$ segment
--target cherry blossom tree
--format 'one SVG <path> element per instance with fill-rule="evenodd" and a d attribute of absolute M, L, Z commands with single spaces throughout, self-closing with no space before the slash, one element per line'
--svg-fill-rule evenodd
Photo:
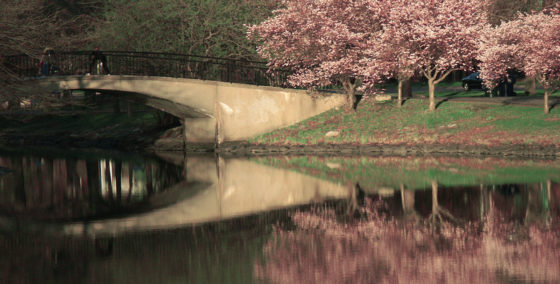
<path fill-rule="evenodd" d="M 481 73 L 481 77 L 484 81 L 485 85 L 490 89 L 495 88 L 507 75 L 508 69 L 522 69 L 524 56 L 522 46 L 522 37 L 518 29 L 524 29 L 529 27 L 522 27 L 520 22 L 513 21 L 505 22 L 496 27 L 487 27 L 483 32 L 481 36 L 479 60 L 481 61 L 479 65 Z"/>
<path fill-rule="evenodd" d="M 364 77 L 359 68 L 363 56 L 362 52 L 363 46 L 373 35 L 372 31 L 380 31 L 383 16 L 382 11 L 387 11 L 389 1 L 363 0 L 326 0 L 322 1 L 308 0 L 287 0 L 283 2 L 283 8 L 275 11 L 273 17 L 259 24 L 249 27 L 249 36 L 259 38 L 261 43 L 258 47 L 258 53 L 269 61 L 271 69 L 291 69 L 294 73 L 288 78 L 288 83 L 293 86 L 318 87 L 341 83 L 347 95 L 347 108 L 356 107 L 356 90 L 359 84 Z M 369 80 L 373 80 L 373 72 L 370 72 Z"/>
<path fill-rule="evenodd" d="M 549 96 L 557 87 L 560 80 L 560 32 L 560 15 L 548 15 L 544 13 L 539 13 L 526 18 L 526 21 L 538 27 L 538 28 L 528 33 L 524 33 L 524 47 L 527 53 L 524 71 L 529 76 L 533 76 L 541 83 L 545 90 L 544 99 L 544 114 L 549 113 L 549 105 L 548 100 Z"/>
<path fill-rule="evenodd" d="M 328 0 L 321 1 L 305 0 L 300 1 L 286 0 L 283 8 L 275 12 L 275 16 L 258 25 L 250 27 L 250 35 L 261 37 L 262 43 L 258 48 L 259 53 L 271 62 L 271 68 L 289 68 L 295 71 L 289 79 L 290 85 L 313 87 L 341 83 L 348 96 L 348 106 L 354 106 L 357 83 L 362 80 L 366 83 L 365 87 L 369 89 L 380 79 L 395 77 L 401 82 L 416 74 L 422 74 L 428 78 L 430 101 L 430 110 L 435 110 L 434 93 L 435 85 L 443 80 L 454 70 L 471 68 L 477 51 L 477 40 L 480 32 L 487 22 L 485 2 L 474 0 L 438 0 L 418 1 L 396 0 L 346 0 L 342 1 Z"/>
<path fill-rule="evenodd" d="M 484 32 L 480 45 L 481 77 L 489 88 L 495 87 L 502 80 L 507 77 L 508 70 L 516 69 L 525 72 L 526 76 L 536 78 L 545 89 L 544 100 L 544 114 L 548 113 L 550 108 L 548 101 L 549 96 L 556 87 L 560 81 L 560 33 L 560 15 L 554 10 L 547 10 L 542 12 L 531 14 L 520 14 L 517 19 L 503 23 L 497 27 L 489 28 Z"/>
<path fill-rule="evenodd" d="M 376 36 L 372 37 L 362 46 L 364 56 L 361 62 L 361 72 L 366 79 L 364 83 L 366 89 L 373 89 L 375 83 L 381 79 L 396 78 L 398 81 L 398 96 L 397 105 L 400 107 L 403 101 L 403 94 L 410 95 L 410 88 L 406 91 L 404 91 L 405 84 L 410 85 L 410 78 L 415 74 L 416 58 L 408 56 L 395 33 L 397 29 L 382 29 Z M 383 25 L 387 25 L 388 14 Z"/>
<path fill-rule="evenodd" d="M 392 49 L 394 53 L 398 54 L 397 74 L 405 77 L 412 73 L 418 73 L 423 75 L 428 79 L 429 95 L 429 111 L 435 110 L 435 101 L 434 97 L 435 85 L 439 83 L 455 70 L 464 70 L 471 69 L 477 54 L 478 39 L 481 31 L 487 24 L 485 1 L 473 0 L 431 0 L 419 1 L 393 0 L 391 5 L 392 9 L 387 23 L 384 28 L 385 35 L 390 35 L 391 41 L 386 47 Z"/>
<path fill-rule="evenodd" d="M 519 13 L 532 13 L 532 11 L 541 11 L 555 6 L 560 1 L 556 0 L 526 0 L 522 1 L 500 0 L 488 0 L 488 11 L 489 21 L 493 26 L 497 26 L 503 21 L 509 21 L 515 19 Z M 536 94 L 536 78 L 532 77 L 526 77 L 525 82 L 525 93 L 533 95 Z"/>

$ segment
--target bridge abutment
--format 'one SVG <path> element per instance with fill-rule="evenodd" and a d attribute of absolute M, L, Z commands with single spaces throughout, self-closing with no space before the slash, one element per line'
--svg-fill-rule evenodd
<path fill-rule="evenodd" d="M 213 117 L 208 117 L 204 118 L 183 118 L 184 128 L 185 143 L 217 143 L 216 135 L 217 137 L 216 124 L 216 119 Z"/>

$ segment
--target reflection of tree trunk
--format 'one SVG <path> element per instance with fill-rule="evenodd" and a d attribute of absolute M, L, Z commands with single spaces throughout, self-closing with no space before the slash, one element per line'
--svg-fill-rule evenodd
<path fill-rule="evenodd" d="M 347 208 L 347 215 L 351 216 L 352 215 L 358 210 L 360 203 L 359 199 L 362 191 L 358 183 L 354 185 L 350 183 L 349 183 L 347 187 L 347 188 L 349 192 L 349 196 Z"/>
<path fill-rule="evenodd" d="M 551 186 L 551 181 L 552 180 L 548 179 L 546 181 L 546 194 L 548 202 L 549 204 L 551 200 L 551 190 L 552 184 Z"/>
<path fill-rule="evenodd" d="M 485 216 L 486 215 L 488 211 L 489 199 L 489 191 L 487 190 L 485 190 L 485 186 L 481 184 L 480 185 L 480 207 L 479 216 L 481 221 L 484 220 Z"/>
<path fill-rule="evenodd" d="M 146 174 L 146 182 L 147 192 L 148 196 L 152 196 L 154 192 L 153 193 L 152 178 L 151 164 L 148 163 L 145 168 Z"/>
<path fill-rule="evenodd" d="M 115 178 L 116 194 L 116 198 L 118 203 L 120 204 L 121 199 L 122 185 L 122 161 L 115 161 L 115 172 L 116 180 Z"/>
<path fill-rule="evenodd" d="M 551 180 L 549 179 L 547 180 L 546 181 L 546 194 L 545 192 L 546 203 L 544 207 L 545 207 L 545 221 L 547 225 L 550 225 L 551 219 L 550 205 L 551 199 Z"/>
<path fill-rule="evenodd" d="M 127 203 L 130 203 L 132 195 L 133 189 L 134 189 L 133 168 L 133 164 L 130 164 L 129 168 L 128 166 L 129 174 L 129 190 L 127 198 Z"/>
<path fill-rule="evenodd" d="M 401 202 L 403 211 L 403 215 L 406 217 L 411 217 L 416 220 L 420 218 L 414 207 L 415 205 L 415 192 L 411 190 L 406 190 L 403 183 L 400 184 Z"/>
<path fill-rule="evenodd" d="M 499 220 L 496 220 L 497 216 L 496 211 L 492 194 L 488 191 L 488 208 L 484 224 L 485 228 L 484 228 L 487 233 L 491 234 L 495 228 L 494 229 L 494 224 Z"/>
<path fill-rule="evenodd" d="M 100 178 L 99 169 L 99 162 L 95 162 L 87 161 L 86 164 L 87 174 L 87 178 L 90 198 L 89 202 L 91 207 L 98 201 L 101 195 L 101 190 L 99 178 Z"/>
<path fill-rule="evenodd" d="M 543 186 L 541 182 L 539 189 L 534 188 L 530 191 L 527 209 L 526 218 L 527 223 L 530 223 L 534 220 L 529 220 L 530 217 L 535 217 L 536 221 L 541 222 L 548 226 L 551 220 L 550 208 L 551 188 L 551 181 L 547 179 Z M 528 209 L 532 207 L 532 211 Z"/>
<path fill-rule="evenodd" d="M 429 221 L 434 224 L 439 224 L 443 223 L 444 219 L 445 218 L 454 223 L 458 223 L 459 220 L 454 217 L 450 212 L 442 207 L 439 206 L 438 199 L 438 184 L 436 180 L 432 180 L 431 182 L 432 192 L 432 212 L 430 216 Z"/>
<path fill-rule="evenodd" d="M 53 175 L 54 171 L 53 160 L 48 159 L 50 160 L 46 160 L 46 169 L 45 173 L 48 175 L 48 181 L 50 181 L 48 187 L 46 187 L 50 189 L 50 204 L 51 208 L 55 208 L 55 200 L 54 179 Z M 41 183 L 45 184 L 47 182 L 47 178 Z"/>
<path fill-rule="evenodd" d="M 438 200 L 438 186 L 437 181 L 433 180 L 431 181 L 432 193 L 432 215 L 438 214 L 439 215 L 438 211 L 439 207 Z"/>
<path fill-rule="evenodd" d="M 21 202 L 21 203 L 25 208 L 27 205 L 27 199 L 25 189 L 25 175 L 24 173 L 26 169 L 23 167 L 23 163 L 22 159 L 26 159 L 24 158 L 20 159 L 18 159 L 14 161 L 14 168 L 18 170 L 16 173 L 17 178 L 14 179 L 16 184 L 14 186 L 14 195 L 17 201 Z"/>
<path fill-rule="evenodd" d="M 88 197 L 84 195 L 86 195 L 89 189 L 89 180 L 87 174 L 87 168 L 86 161 L 82 160 L 79 160 L 75 161 L 75 173 L 76 177 L 77 177 L 75 182 L 80 194 L 81 200 L 84 200 Z"/>
<path fill-rule="evenodd" d="M 81 190 L 72 191 L 75 189 L 79 189 L 79 182 L 80 178 L 78 172 L 78 167 L 76 161 L 77 160 L 71 160 L 69 159 L 65 161 L 67 165 L 66 168 L 68 181 L 70 185 L 70 194 L 73 194 L 72 198 L 74 198 L 77 200 L 82 200 L 82 197 Z"/>
<path fill-rule="evenodd" d="M 112 174 L 110 169 L 111 167 L 110 161 L 106 159 L 105 164 L 105 176 L 107 184 L 108 197 L 110 201 L 113 201 L 113 197 L 112 178 Z"/>

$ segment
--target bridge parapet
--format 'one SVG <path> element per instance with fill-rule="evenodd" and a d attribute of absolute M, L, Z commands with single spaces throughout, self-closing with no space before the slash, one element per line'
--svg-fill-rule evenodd
<path fill-rule="evenodd" d="M 103 51 L 112 75 L 153 76 L 196 79 L 270 86 L 285 86 L 286 78 L 289 73 L 281 70 L 270 72 L 265 62 L 236 59 L 169 53 L 145 52 L 111 51 Z M 90 65 L 91 51 L 64 51 L 54 53 L 54 63 L 57 67 L 56 75 L 83 75 L 87 73 L 93 73 Z M 16 73 L 26 77 L 34 77 L 39 75 L 39 59 L 24 54 L 3 57 L 5 65 Z"/>

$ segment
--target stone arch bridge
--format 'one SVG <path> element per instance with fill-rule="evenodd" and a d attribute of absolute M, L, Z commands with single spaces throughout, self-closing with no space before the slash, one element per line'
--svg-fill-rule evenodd
<path fill-rule="evenodd" d="M 91 75 L 89 52 L 62 52 L 56 54 L 54 60 L 56 67 L 52 76 L 37 76 L 38 59 L 23 55 L 6 57 L 6 62 L 12 69 L 48 90 L 88 90 L 138 96 L 148 105 L 159 109 L 180 118 L 184 126 L 184 135 L 186 143 L 220 143 L 228 141 L 241 141 L 303 120 L 345 103 L 344 95 L 335 93 L 319 93 L 312 95 L 307 91 L 282 87 L 286 75 L 279 72 L 269 73 L 264 63 L 251 61 L 173 54 L 126 52 L 104 52 L 112 75 Z"/>

